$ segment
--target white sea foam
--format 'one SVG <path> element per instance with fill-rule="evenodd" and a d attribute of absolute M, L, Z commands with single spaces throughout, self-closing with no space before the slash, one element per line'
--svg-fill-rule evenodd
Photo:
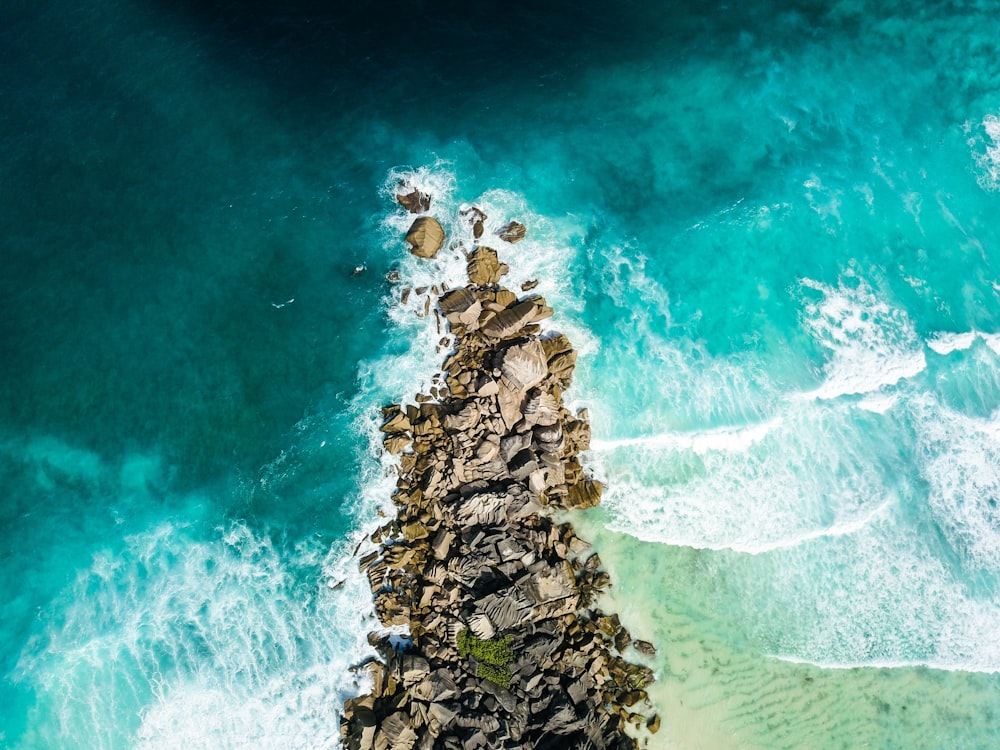
<path fill-rule="evenodd" d="M 808 203 L 826 225 L 828 231 L 833 231 L 843 223 L 840 211 L 842 200 L 842 191 L 826 187 L 818 176 L 812 175 L 803 185 Z"/>
<path fill-rule="evenodd" d="M 893 393 L 886 394 L 880 393 L 874 393 L 866 396 L 858 401 L 856 405 L 857 407 L 876 414 L 884 414 L 899 402 L 899 394 Z"/>
<path fill-rule="evenodd" d="M 755 554 L 805 543 L 823 537 L 852 533 L 874 521 L 887 506 L 888 458 L 868 437 L 869 428 L 848 409 L 827 407 L 813 401 L 788 410 L 781 418 L 740 430 L 713 430 L 692 435 L 665 435 L 649 439 L 596 442 L 592 460 L 606 479 L 605 502 L 614 519 L 614 528 L 644 540 L 699 548 L 728 549 Z"/>
<path fill-rule="evenodd" d="M 937 669 L 982 672 L 1000 672 L 1000 645 L 982 634 L 996 632 L 1000 624 L 1000 605 L 995 596 L 972 592 L 961 578 L 957 579 L 919 535 L 905 533 L 905 522 L 899 516 L 868 526 L 857 535 L 841 537 L 825 549 L 823 555 L 811 556 L 798 549 L 788 550 L 768 572 L 771 580 L 748 582 L 750 592 L 768 596 L 775 618 L 767 622 L 766 650 L 776 658 L 832 668 L 925 666 Z"/>
<path fill-rule="evenodd" d="M 920 374 L 926 368 L 926 357 L 912 323 L 904 311 L 894 308 L 879 298 L 868 284 L 849 271 L 836 287 L 808 279 L 801 280 L 802 289 L 820 293 L 819 300 L 804 300 L 803 321 L 805 327 L 818 343 L 831 353 L 823 371 L 823 381 L 819 387 L 800 397 L 815 399 L 834 399 L 844 395 L 869 393 Z"/>
<path fill-rule="evenodd" d="M 914 421 L 917 431 L 917 457 L 921 474 L 930 488 L 928 503 L 937 522 L 949 542 L 968 564 L 1000 573 L 1000 411 L 986 418 L 967 415 L 940 404 L 933 396 L 925 395 L 913 404 Z"/>
<path fill-rule="evenodd" d="M 992 351 L 998 355 L 1000 355 L 1000 334 L 994 334 L 980 333 L 979 336 Z"/>
<path fill-rule="evenodd" d="M 937 353 L 942 355 L 946 355 L 956 351 L 967 350 L 972 346 L 977 336 L 977 332 L 953 333 L 940 332 L 936 334 L 931 338 L 926 341 L 928 347 Z"/>
<path fill-rule="evenodd" d="M 979 172 L 976 179 L 983 189 L 991 191 L 1000 190 L 1000 119 L 997 115 L 989 114 L 983 120 L 981 124 L 981 132 L 971 135 L 968 141 L 969 145 L 972 150 Z"/>
<path fill-rule="evenodd" d="M 344 697 L 359 688 L 347 670 L 367 649 L 365 624 L 371 613 L 367 583 L 339 547 L 331 553 L 311 539 L 290 549 L 278 549 L 268 537 L 236 523 L 203 540 L 187 527 L 164 523 L 147 532 L 129 537 L 122 553 L 100 552 L 89 569 L 82 572 L 63 603 L 63 617 L 27 648 L 18 665 L 19 677 L 35 690 L 40 707 L 59 719 L 42 728 L 48 746 L 167 748 L 305 748 L 334 747 L 338 742 L 338 711 Z M 136 722 L 121 722 L 123 716 L 135 716 Z"/>
<path fill-rule="evenodd" d="M 479 244 L 491 246 L 511 269 L 503 283 L 518 293 L 523 282 L 538 281 L 533 293 L 542 294 L 556 311 L 552 324 L 573 337 L 578 350 L 584 355 L 595 346 L 593 337 L 572 322 L 582 304 L 565 269 L 572 265 L 582 228 L 572 216 L 557 220 L 535 213 L 520 194 L 504 190 L 493 190 L 467 198 L 458 195 L 457 182 L 448 162 L 440 162 L 426 167 L 393 169 L 380 192 L 392 205 L 382 219 L 383 241 L 391 256 L 398 258 L 398 279 L 386 304 L 394 335 L 409 346 L 406 355 L 393 354 L 364 364 L 360 376 L 363 383 L 369 380 L 393 400 L 411 399 L 419 390 L 427 393 L 450 345 L 446 323 L 435 314 L 437 297 L 433 290 L 467 285 L 466 254 Z M 412 257 L 402 238 L 415 217 L 396 204 L 395 195 L 418 188 L 432 197 L 428 214 L 438 219 L 446 233 L 446 244 L 433 260 Z M 516 219 L 527 226 L 526 238 L 514 245 L 501 240 L 496 234 L 510 221 Z M 483 237 L 476 241 L 471 225 L 462 212 L 474 206 L 486 214 Z M 403 290 L 408 290 L 406 303 L 401 302 Z"/>
<path fill-rule="evenodd" d="M 592 440 L 591 449 L 601 452 L 630 447 L 644 447 L 678 451 L 687 450 L 699 455 L 715 451 L 742 452 L 746 450 L 752 445 L 759 442 L 780 425 L 780 419 L 775 419 L 770 422 L 751 426 L 713 429 L 692 433 L 670 432 L 649 436 L 610 440 Z"/>

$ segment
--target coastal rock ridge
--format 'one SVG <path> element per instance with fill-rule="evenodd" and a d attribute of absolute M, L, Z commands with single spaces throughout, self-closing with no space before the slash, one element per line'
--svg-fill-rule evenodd
<path fill-rule="evenodd" d="M 509 269 L 483 240 L 485 213 L 466 209 L 468 284 L 437 295 L 437 314 L 447 321 L 454 343 L 430 393 L 416 396 L 417 405 L 385 407 L 382 428 L 385 450 L 399 455 L 397 486 L 392 498 L 398 515 L 373 533 L 375 548 L 359 561 L 370 582 L 377 616 L 384 627 L 405 626 L 409 637 L 390 639 L 383 630 L 368 636 L 379 655 L 355 668 L 368 671 L 372 693 L 345 701 L 340 734 L 347 750 L 614 749 L 638 748 L 660 726 L 644 688 L 654 679 L 651 669 L 622 655 L 651 655 L 652 644 L 633 640 L 616 616 L 597 609 L 598 594 L 611 584 L 599 557 L 568 523 L 557 523 L 551 511 L 592 507 L 600 502 L 602 484 L 588 476 L 577 456 L 589 447 L 591 432 L 585 409 L 572 414 L 563 404 L 562 394 L 570 384 L 577 356 L 568 339 L 538 325 L 553 312 L 538 294 L 519 296 L 499 283 Z M 436 250 L 445 244 L 439 222 L 421 215 L 407 236 L 411 246 Z M 432 198 L 416 190 L 397 199 L 411 214 L 426 211 Z M 525 237 L 525 226 L 513 220 L 492 237 L 509 245 Z"/>

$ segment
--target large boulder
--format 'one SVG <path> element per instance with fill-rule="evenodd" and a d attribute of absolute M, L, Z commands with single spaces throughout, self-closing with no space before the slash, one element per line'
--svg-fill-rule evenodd
<path fill-rule="evenodd" d="M 528 300 L 501 311 L 492 316 L 482 327 L 483 333 L 489 337 L 497 339 L 510 337 L 518 332 L 528 323 L 535 319 L 536 307 L 532 301 Z"/>
<path fill-rule="evenodd" d="M 542 381 L 548 373 L 546 357 L 542 346 L 536 338 L 510 347 L 503 352 L 500 365 L 501 375 L 501 383 L 513 391 L 522 394 Z"/>
<path fill-rule="evenodd" d="M 439 298 L 439 307 L 451 325 L 459 324 L 464 326 L 468 329 L 473 330 L 478 327 L 479 316 L 482 312 L 482 303 L 468 288 L 462 287 L 448 292 Z"/>
<path fill-rule="evenodd" d="M 490 247 L 480 246 L 471 253 L 468 259 L 467 270 L 470 281 L 477 286 L 483 286 L 497 284 L 502 276 L 509 271 L 509 267 L 505 264 L 499 262 L 496 251 Z"/>
<path fill-rule="evenodd" d="M 445 235 L 441 225 L 434 217 L 419 217 L 414 221 L 406 235 L 405 240 L 411 245 L 411 253 L 422 258 L 434 258 L 444 243 Z"/>

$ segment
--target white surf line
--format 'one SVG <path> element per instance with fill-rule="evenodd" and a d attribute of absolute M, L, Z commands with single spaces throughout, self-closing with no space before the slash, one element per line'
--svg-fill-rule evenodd
<path fill-rule="evenodd" d="M 740 452 L 761 441 L 782 423 L 782 418 L 776 418 L 764 423 L 746 427 L 726 427 L 690 433 L 668 432 L 655 435 L 609 440 L 591 440 L 591 451 L 606 452 L 626 447 L 642 446 L 675 450 L 689 450 L 699 454 L 715 451 Z"/>
<path fill-rule="evenodd" d="M 924 668 L 940 671 L 992 674 L 1000 673 L 1000 664 L 995 666 L 972 664 L 963 664 L 944 662 L 939 662 L 928 659 L 916 659 L 912 660 L 896 659 L 875 660 L 868 662 L 849 662 L 819 661 L 791 655 L 764 653 L 763 657 L 793 664 L 813 666 L 818 668 L 831 670 L 878 669 Z"/>
<path fill-rule="evenodd" d="M 947 355 L 955 351 L 961 351 L 969 349 L 978 337 L 993 351 L 1000 354 L 1000 334 L 972 330 L 967 332 L 956 333 L 950 332 L 937 332 L 925 341 L 927 347 L 941 355 Z"/>
<path fill-rule="evenodd" d="M 765 554 L 774 551 L 792 548 L 817 539 L 847 536 L 862 530 L 874 521 L 893 504 L 892 499 L 888 499 L 864 515 L 824 527 L 774 541 L 746 542 L 737 541 L 727 542 L 705 542 L 698 540 L 679 538 L 665 538 L 656 534 L 659 529 L 646 529 L 618 524 L 612 524 L 611 528 L 645 542 L 663 544 L 671 546 L 689 547 L 693 549 L 717 551 L 727 551 L 751 555 Z"/>
<path fill-rule="evenodd" d="M 726 547 L 736 552 L 754 555 L 782 549 L 792 548 L 817 539 L 824 538 L 847 536 L 858 532 L 871 524 L 892 505 L 892 500 L 889 498 L 866 514 L 826 527 L 807 532 L 800 535 L 768 543 L 749 545 L 732 544 Z"/>

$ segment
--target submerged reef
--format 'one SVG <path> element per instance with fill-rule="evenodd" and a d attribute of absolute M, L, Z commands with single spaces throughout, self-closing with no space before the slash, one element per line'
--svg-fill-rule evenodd
<path fill-rule="evenodd" d="M 509 269 L 483 241 L 485 215 L 474 207 L 462 213 L 470 228 L 466 287 L 439 290 L 436 315 L 446 320 L 454 344 L 430 393 L 416 395 L 416 404 L 383 409 L 384 449 L 400 456 L 394 501 L 397 516 L 372 534 L 377 548 L 360 559 L 371 585 L 376 613 L 383 627 L 408 627 L 408 640 L 390 639 L 383 631 L 369 634 L 379 656 L 358 667 L 369 672 L 372 693 L 346 701 L 341 726 L 342 740 L 348 750 L 476 750 L 480 748 L 638 748 L 644 732 L 660 728 L 644 688 L 654 679 L 650 669 L 621 656 L 629 648 L 650 655 L 653 645 L 632 639 L 617 617 L 596 607 L 599 593 L 611 584 L 598 555 L 565 524 L 553 519 L 553 511 L 592 507 L 599 503 L 603 486 L 587 475 L 577 456 L 589 447 L 591 432 L 585 409 L 572 414 L 562 403 L 578 356 L 565 335 L 543 331 L 538 322 L 553 314 L 541 295 L 520 296 L 499 283 Z M 432 258 L 445 241 L 444 230 L 435 218 L 420 215 L 406 237 L 415 256 Z M 433 198 L 416 190 L 397 196 L 410 213 L 425 214 Z M 496 241 L 513 244 L 525 237 L 526 227 L 513 220 L 497 233 Z"/>

